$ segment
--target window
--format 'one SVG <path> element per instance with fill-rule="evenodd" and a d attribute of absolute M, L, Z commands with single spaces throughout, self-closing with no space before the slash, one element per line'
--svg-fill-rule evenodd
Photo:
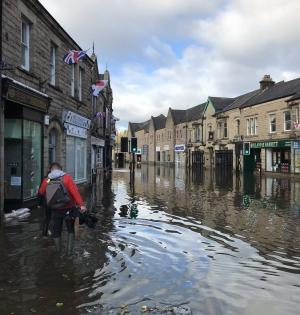
<path fill-rule="evenodd" d="M 240 119 L 236 120 L 236 135 L 239 136 L 240 134 L 240 120 L 238 120 Z"/>
<path fill-rule="evenodd" d="M 228 136 L 227 122 L 224 122 L 223 126 L 224 138 L 227 138 Z"/>
<path fill-rule="evenodd" d="M 27 120 L 23 120 L 23 156 L 30 158 L 24 159 L 23 174 L 22 183 L 23 181 L 23 199 L 29 199 L 35 197 L 38 191 L 41 179 L 42 171 L 42 127 L 40 123 Z"/>
<path fill-rule="evenodd" d="M 79 100 L 82 101 L 82 84 L 83 74 L 83 70 L 81 67 L 79 70 L 79 76 L 78 89 L 79 93 L 78 96 Z"/>
<path fill-rule="evenodd" d="M 222 125 L 223 124 L 219 123 L 217 125 L 218 138 L 221 139 L 222 137 L 221 128 L 222 130 Z"/>
<path fill-rule="evenodd" d="M 188 131 L 189 135 L 188 138 L 189 136 L 188 141 L 191 142 L 192 134 L 192 130 L 190 130 Z"/>
<path fill-rule="evenodd" d="M 72 64 L 71 67 L 71 96 L 74 97 L 75 95 L 75 64 Z"/>
<path fill-rule="evenodd" d="M 285 113 L 284 111 L 284 131 L 288 131 L 291 130 L 291 115 L 290 111 L 286 111 Z"/>
<path fill-rule="evenodd" d="M 22 62 L 21 67 L 26 70 L 29 70 L 29 53 L 30 35 L 30 26 L 28 22 L 24 20 L 22 20 L 21 31 L 21 37 L 22 55 Z"/>
<path fill-rule="evenodd" d="M 246 120 L 247 131 L 247 135 L 256 135 L 257 133 L 257 117 L 253 118 L 251 118 Z"/>
<path fill-rule="evenodd" d="M 50 83 L 53 85 L 55 85 L 56 65 L 56 48 L 55 46 L 51 46 L 50 55 Z"/>
<path fill-rule="evenodd" d="M 70 136 L 68 136 L 66 141 L 67 147 L 66 157 L 67 165 L 67 172 L 70 173 L 73 177 L 75 181 L 85 181 L 86 179 L 86 164 L 87 160 L 86 155 L 86 140 L 84 139 L 79 138 Z"/>
<path fill-rule="evenodd" d="M 200 142 L 200 129 L 201 128 L 197 127 L 195 129 L 195 142 Z"/>
<path fill-rule="evenodd" d="M 269 118 L 270 126 L 270 133 L 272 133 L 276 132 L 276 115 L 274 114 L 270 114 Z"/>

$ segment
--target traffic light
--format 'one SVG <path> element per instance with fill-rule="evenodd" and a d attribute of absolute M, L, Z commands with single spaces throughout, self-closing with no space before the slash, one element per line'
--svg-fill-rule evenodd
<path fill-rule="evenodd" d="M 131 152 L 135 153 L 136 151 L 137 153 L 137 138 L 135 137 L 136 138 L 131 138 Z"/>
<path fill-rule="evenodd" d="M 243 153 L 244 157 L 246 154 L 247 156 L 250 155 L 250 142 L 244 142 L 243 145 Z"/>
<path fill-rule="evenodd" d="M 128 152 L 128 137 L 121 137 L 121 152 Z"/>

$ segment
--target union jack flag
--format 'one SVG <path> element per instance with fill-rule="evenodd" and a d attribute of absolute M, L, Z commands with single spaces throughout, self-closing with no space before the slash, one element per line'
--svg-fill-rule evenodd
<path fill-rule="evenodd" d="M 78 63 L 78 61 L 85 57 L 87 51 L 83 51 L 69 50 L 69 52 L 65 54 L 63 58 L 64 62 L 65 62 L 70 65 L 77 63 Z"/>

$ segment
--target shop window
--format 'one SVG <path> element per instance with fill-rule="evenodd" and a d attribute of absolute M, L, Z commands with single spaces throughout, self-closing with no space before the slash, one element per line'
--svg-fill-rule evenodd
<path fill-rule="evenodd" d="M 86 154 L 86 140 L 80 138 L 68 136 L 66 142 L 67 146 L 66 159 L 67 168 L 67 172 L 70 173 L 77 182 L 84 181 L 86 180 L 86 170 L 87 164 L 86 166 L 87 161 Z"/>
<path fill-rule="evenodd" d="M 39 187 L 41 180 L 41 124 L 39 123 L 27 120 L 23 120 L 23 156 L 25 157 L 23 163 L 23 198 L 28 199 L 36 197 Z"/>
<path fill-rule="evenodd" d="M 269 118 L 270 126 L 270 133 L 272 133 L 276 132 L 276 115 L 274 114 L 270 114 Z"/>
<path fill-rule="evenodd" d="M 286 111 L 285 113 L 284 111 L 284 131 L 290 131 L 291 129 L 291 113 L 290 111 Z"/>
<path fill-rule="evenodd" d="M 52 128 L 49 134 L 49 164 L 50 164 L 56 161 L 56 154 L 57 136 L 57 132 L 55 128 Z"/>
<path fill-rule="evenodd" d="M 56 83 L 56 47 L 53 45 L 51 45 L 50 54 L 50 84 L 54 86 Z"/>
<path fill-rule="evenodd" d="M 30 24 L 24 19 L 22 19 L 21 28 L 21 37 L 22 57 L 22 62 L 21 67 L 26 70 L 29 70 L 29 65 L 30 57 L 29 59 L 30 47 Z"/>

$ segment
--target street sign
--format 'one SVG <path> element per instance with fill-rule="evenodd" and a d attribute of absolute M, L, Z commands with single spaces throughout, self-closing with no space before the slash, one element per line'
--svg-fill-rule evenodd
<path fill-rule="evenodd" d="M 244 142 L 243 145 L 243 155 L 245 156 L 249 156 L 250 154 L 250 149 L 251 151 L 250 146 L 250 142 Z"/>

